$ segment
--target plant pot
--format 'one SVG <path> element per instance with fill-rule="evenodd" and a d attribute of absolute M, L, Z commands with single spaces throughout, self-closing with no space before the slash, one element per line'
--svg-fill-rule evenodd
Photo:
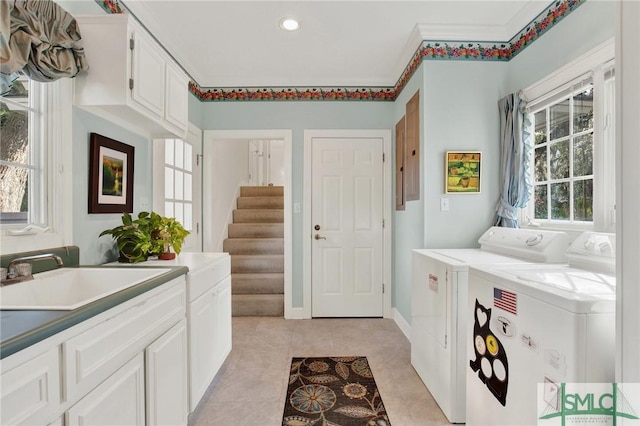
<path fill-rule="evenodd" d="M 162 253 L 158 255 L 158 259 L 161 260 L 171 260 L 175 259 L 176 255 L 176 253 L 170 252 L 165 252 L 167 253 Z"/>

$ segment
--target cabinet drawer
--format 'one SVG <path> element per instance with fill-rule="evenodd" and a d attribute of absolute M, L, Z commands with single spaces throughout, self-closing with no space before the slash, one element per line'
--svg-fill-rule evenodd
<path fill-rule="evenodd" d="M 77 336 L 70 339 L 62 344 L 64 365 L 65 395 L 67 400 L 75 399 L 86 393 L 114 372 L 130 358 L 141 351 L 166 330 L 185 317 L 186 294 L 183 283 L 142 302 L 119 314 L 110 318 Z"/>
<path fill-rule="evenodd" d="M 38 356 L 7 372 L 1 376 L 1 396 L 0 425 L 19 425 L 46 424 L 55 413 L 60 404 L 60 385 L 59 352 L 58 347 L 54 347 L 47 352 Z"/>
<path fill-rule="evenodd" d="M 187 283 L 189 298 L 189 302 L 192 302 L 210 289 L 230 274 L 230 256 L 226 256 L 221 260 L 212 265 L 197 271 L 191 272 L 187 275 Z"/>

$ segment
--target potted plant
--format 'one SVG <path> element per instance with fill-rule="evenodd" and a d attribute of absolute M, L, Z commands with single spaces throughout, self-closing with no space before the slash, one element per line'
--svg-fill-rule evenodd
<path fill-rule="evenodd" d="M 164 260 L 174 259 L 181 251 L 185 237 L 191 233 L 185 229 L 179 221 L 171 217 L 160 217 L 159 223 L 156 223 L 151 235 L 152 239 L 152 244 L 151 253 L 158 256 L 159 259 Z"/>
<path fill-rule="evenodd" d="M 152 238 L 152 231 L 159 226 L 162 217 L 153 212 L 140 212 L 137 218 L 133 219 L 131 215 L 125 212 L 122 217 L 122 225 L 104 231 L 98 236 L 111 235 L 116 242 L 119 250 L 119 262 L 126 263 L 138 263 L 146 260 L 154 246 L 154 242 Z"/>

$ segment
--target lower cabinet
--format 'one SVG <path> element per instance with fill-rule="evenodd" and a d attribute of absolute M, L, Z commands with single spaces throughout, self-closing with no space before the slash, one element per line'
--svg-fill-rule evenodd
<path fill-rule="evenodd" d="M 14 369 L 1 376 L 1 387 L 0 424 L 5 425 L 34 424 L 42 424 L 56 412 L 60 404 L 60 370 L 59 349 L 55 347 L 46 352 L 24 362 Z"/>
<path fill-rule="evenodd" d="M 187 403 L 187 336 L 186 321 L 183 320 L 145 349 L 146 374 L 147 425 L 187 425 L 188 408 Z"/>
<path fill-rule="evenodd" d="M 180 277 L 59 333 L 2 360 L 0 364 L 0 425 L 47 425 L 51 426 L 90 425 L 187 425 L 188 407 L 188 357 L 185 278 Z"/>
<path fill-rule="evenodd" d="M 229 275 L 196 299 L 191 303 L 188 310 L 190 353 L 190 386 L 189 390 L 190 412 L 195 409 L 209 385 L 231 350 L 231 277 Z"/>
<path fill-rule="evenodd" d="M 127 363 L 67 411 L 64 422 L 66 426 L 83 425 L 145 425 L 145 402 L 144 363 L 143 354 L 139 354 Z"/>

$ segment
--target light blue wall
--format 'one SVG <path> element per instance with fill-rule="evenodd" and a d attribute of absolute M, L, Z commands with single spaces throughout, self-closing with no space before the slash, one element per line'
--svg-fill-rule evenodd
<path fill-rule="evenodd" d="M 73 244 L 80 247 L 80 264 L 89 265 L 100 264 L 115 260 L 118 254 L 113 250 L 114 244 L 110 236 L 97 237 L 103 230 L 113 228 L 121 223 L 121 214 L 88 214 L 89 156 L 89 133 L 97 133 L 126 144 L 134 146 L 134 215 L 141 211 L 141 202 L 146 200 L 151 206 L 152 196 L 152 161 L 151 140 L 126 130 L 108 121 L 79 108 L 73 107 Z"/>
<path fill-rule="evenodd" d="M 603 42 L 614 37 L 616 32 L 616 10 L 617 6 L 615 1 L 588 0 L 509 62 L 508 67 L 508 82 L 505 94 L 515 92 L 534 83 Z"/>
<path fill-rule="evenodd" d="M 479 236 L 492 224 L 498 195 L 499 134 L 497 100 L 504 89 L 506 70 L 506 63 L 492 62 L 425 61 L 414 75 L 395 103 L 394 117 L 396 122 L 404 115 L 406 102 L 420 87 L 421 129 L 421 200 L 407 202 L 405 211 L 395 212 L 394 283 L 394 306 L 407 322 L 411 322 L 411 288 L 412 248 L 441 248 L 476 247 Z M 481 194 L 444 194 L 444 157 L 447 150 L 469 150 L 482 151 Z M 440 212 L 440 198 L 449 198 L 449 212 Z"/>
<path fill-rule="evenodd" d="M 189 121 L 197 127 L 202 129 L 202 107 L 203 103 L 197 98 L 192 94 L 190 93 L 188 97 Z"/>
<path fill-rule="evenodd" d="M 303 101 L 287 102 L 214 102 L 202 104 L 202 130 L 245 130 L 268 129 L 292 129 L 292 202 L 303 204 L 304 129 L 392 129 L 393 104 L 389 102 L 307 102 Z M 303 305 L 302 236 L 302 214 L 293 214 L 293 283 L 292 298 L 294 307 L 299 307 Z"/>

